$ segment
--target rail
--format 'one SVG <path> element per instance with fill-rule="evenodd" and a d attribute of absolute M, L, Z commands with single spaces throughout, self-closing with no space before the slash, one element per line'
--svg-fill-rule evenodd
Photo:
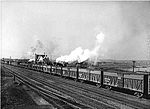
<path fill-rule="evenodd" d="M 67 96 L 63 96 L 63 94 L 58 93 L 54 91 L 49 90 L 44 87 L 42 87 L 43 85 L 39 82 L 31 79 L 25 76 L 21 75 L 20 75 L 5 67 L 9 72 L 10 73 L 16 77 L 14 78 L 17 78 L 26 85 L 32 89 L 38 92 L 40 92 L 40 94 L 51 98 L 52 99 L 54 99 L 60 102 L 61 102 L 61 106 L 67 107 L 66 106 L 66 104 L 69 109 L 69 107 L 75 109 L 73 108 L 77 109 L 81 109 L 86 108 L 84 109 L 89 109 L 90 107 L 84 105 L 77 102 L 71 98 Z"/>

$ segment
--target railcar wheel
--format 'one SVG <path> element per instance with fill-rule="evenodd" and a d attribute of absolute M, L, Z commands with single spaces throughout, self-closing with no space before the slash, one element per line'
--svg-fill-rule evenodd
<path fill-rule="evenodd" d="M 82 80 L 79 82 L 84 83 L 84 81 Z"/>
<path fill-rule="evenodd" d="M 111 86 L 106 86 L 105 88 L 109 90 L 113 89 L 112 88 Z"/>
<path fill-rule="evenodd" d="M 142 98 L 143 97 L 143 93 L 139 92 L 135 92 L 134 95 L 139 98 Z"/>
<path fill-rule="evenodd" d="M 75 82 L 78 82 L 78 79 L 75 79 Z"/>
<path fill-rule="evenodd" d="M 96 87 L 101 88 L 102 87 L 101 84 L 96 84 Z"/>

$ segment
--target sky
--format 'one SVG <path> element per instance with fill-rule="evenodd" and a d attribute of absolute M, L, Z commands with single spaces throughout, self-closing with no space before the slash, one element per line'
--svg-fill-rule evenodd
<path fill-rule="evenodd" d="M 91 50 L 95 45 L 96 35 L 102 32 L 105 36 L 103 43 L 101 45 L 101 50 L 99 50 L 99 54 L 100 58 L 105 59 L 150 59 L 150 2 L 104 2 L 99 2 L 1 2 L 1 25 L 2 23 L 1 30 L 2 34 L 1 35 L 1 57 L 24 58 L 30 58 L 29 54 L 30 56 L 34 52 L 42 54 L 45 52 L 49 57 L 56 58 L 68 54 L 76 48 L 80 47 Z"/>

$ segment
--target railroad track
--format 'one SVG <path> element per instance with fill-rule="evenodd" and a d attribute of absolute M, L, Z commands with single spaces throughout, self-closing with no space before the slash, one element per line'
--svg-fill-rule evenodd
<path fill-rule="evenodd" d="M 36 86 L 40 86 L 42 90 L 43 89 L 48 91 L 49 90 L 54 93 L 51 94 L 55 94 L 56 91 L 59 96 L 61 95 L 65 95 L 63 94 L 68 93 L 67 95 L 70 95 L 74 97 L 76 99 L 72 99 L 72 97 L 68 96 L 70 97 L 66 96 L 70 99 L 68 100 L 74 101 L 75 105 L 75 106 L 73 107 L 78 106 L 78 108 L 86 109 L 90 108 L 90 109 L 94 108 L 103 109 L 109 109 L 107 108 L 113 109 L 114 107 L 106 105 L 103 104 L 98 101 L 95 103 L 95 100 L 91 98 L 88 98 L 88 100 L 86 96 L 82 96 L 82 95 L 81 93 L 77 94 L 78 93 L 72 92 L 75 90 L 64 90 L 64 88 L 61 89 L 59 86 L 58 88 L 56 84 L 56 86 L 48 83 L 49 84 L 45 84 L 45 82 L 40 80 L 36 81 L 33 79 L 28 79 L 27 77 L 23 77 L 24 79 L 29 81 L 31 82 L 28 82 L 33 84 L 31 84 L 29 85 L 35 84 Z M 17 72 L 15 69 L 15 72 L 12 73 L 14 73 Z M 19 76 L 23 76 L 22 74 Z M 65 98 L 64 96 L 63 100 Z M 23 73 L 22 70 L 21 72 Z M 37 82 L 35 83 L 32 82 Z M 61 90 L 61 94 L 60 92 Z M 87 104 L 91 104 L 89 105 Z M 39 81 L 41 82 L 38 82 Z M 91 105 L 92 104 L 92 107 Z"/>
<path fill-rule="evenodd" d="M 87 97 L 90 97 L 91 99 L 95 99 L 99 101 L 99 102 L 102 101 L 103 101 L 103 104 L 108 105 L 110 102 L 110 104 L 114 104 L 114 107 L 121 107 L 125 106 L 123 107 L 128 108 L 126 107 L 130 108 L 126 105 L 129 105 L 130 107 L 137 108 L 145 108 L 149 107 L 145 105 L 145 107 L 140 103 L 139 103 L 135 105 L 135 102 L 134 102 L 130 100 L 124 98 L 126 97 L 121 97 L 118 95 L 119 96 L 114 96 L 112 92 L 110 94 L 110 92 L 105 90 L 105 93 L 103 90 L 103 92 L 98 89 L 97 90 L 95 86 L 94 89 L 95 87 L 94 91 L 93 89 L 86 88 L 88 87 L 82 88 L 84 87 L 77 85 L 79 84 L 73 84 L 75 85 L 68 83 L 61 83 L 65 81 L 61 81 L 57 84 L 59 85 L 62 84 L 61 87 L 62 85 L 64 89 L 62 90 L 67 92 L 69 90 L 71 90 L 71 91 L 76 89 L 76 93 L 77 91 L 76 95 L 78 93 L 83 93 L 81 94 Z M 41 78 L 41 81 L 44 79 L 40 77 L 37 79 Z M 56 78 L 59 79 L 61 78 Z M 120 103 L 115 103 L 118 102 Z M 34 77 L 33 79 L 35 79 Z M 44 84 L 46 84 L 45 82 Z M 67 90 L 65 90 L 66 88 Z M 122 93 L 121 95 L 123 95 Z M 122 105 L 120 105 L 121 103 Z M 113 102 L 114 101 L 116 102 Z"/>
<path fill-rule="evenodd" d="M 58 85 L 56 89 L 56 86 L 55 85 L 47 82 L 45 82 L 45 79 L 43 82 L 43 78 L 40 77 L 33 78 L 34 77 L 36 76 L 34 74 L 32 78 L 32 79 L 39 81 L 40 79 L 40 83 L 41 83 L 46 86 L 49 85 L 55 89 L 56 90 L 61 90 L 61 92 L 66 93 L 70 94 L 68 95 L 70 96 L 74 96 L 74 98 L 79 99 L 75 97 L 77 96 L 76 95 L 80 94 L 79 93 L 83 95 L 77 97 L 82 98 L 83 98 L 83 97 L 87 99 L 89 99 L 92 101 L 87 104 L 91 104 L 91 106 L 93 101 L 94 103 L 93 107 L 95 107 L 95 108 L 100 106 L 99 104 L 100 102 L 102 106 L 102 104 L 105 105 L 110 106 L 111 108 L 112 104 L 114 106 L 113 107 L 117 107 L 116 108 L 120 106 L 117 106 L 121 104 L 119 103 L 117 104 L 116 102 L 112 102 L 115 100 L 113 98 L 113 100 L 108 97 L 105 95 L 101 95 L 101 93 L 98 93 L 93 91 L 93 92 L 86 89 L 84 89 L 81 87 L 75 85 L 63 83 L 65 81 L 60 81 L 58 84 L 58 81 L 56 85 Z M 124 107 L 128 107 L 128 108 L 130 107 L 126 106 Z M 80 101 L 83 102 L 83 101 L 84 100 Z M 115 105 L 114 105 L 113 104 L 115 103 Z M 60 79 L 59 77 L 58 79 Z M 60 85 L 61 84 L 63 85 Z"/>
<path fill-rule="evenodd" d="M 46 98 L 50 98 L 46 100 L 51 101 L 53 100 L 53 105 L 54 103 L 55 107 L 59 109 L 59 108 L 62 109 L 92 109 L 92 107 L 89 107 L 85 105 L 78 103 L 72 99 L 70 98 L 68 97 L 70 96 L 65 96 L 61 94 L 56 92 L 57 91 L 52 90 L 48 90 L 48 88 L 45 88 L 44 85 L 43 85 L 37 81 L 31 79 L 23 75 L 19 75 L 19 74 L 7 68 L 7 71 L 12 74 L 16 76 L 19 80 L 32 89 L 36 91 L 43 96 L 48 97 Z"/>
<path fill-rule="evenodd" d="M 33 80 L 37 82 L 39 81 L 41 82 L 37 84 L 40 84 L 43 89 L 42 85 L 43 86 L 46 86 L 44 87 L 48 89 L 46 90 L 51 90 L 50 87 L 51 87 L 57 91 L 59 90 L 60 91 L 64 93 L 67 93 L 67 95 L 72 96 L 75 98 L 75 102 L 78 101 L 80 101 L 80 103 L 84 104 L 90 108 L 117 108 L 121 106 L 125 108 L 131 108 L 129 107 L 136 108 L 140 108 L 138 109 L 145 108 L 149 108 L 148 105 L 141 105 L 140 103 L 136 103 L 127 99 L 125 99 L 119 95 L 115 97 L 113 94 L 108 91 L 101 91 L 97 88 L 95 86 L 95 88 L 93 91 L 91 88 L 83 87 L 83 85 L 80 86 L 78 83 L 73 84 L 65 81 L 62 79 L 60 77 L 58 82 L 54 84 L 53 82 L 46 82 L 40 74 L 36 75 L 38 74 L 34 71 L 28 70 L 28 69 L 17 68 L 16 68 L 15 72 L 18 72 L 18 69 L 20 70 L 20 73 L 23 73 L 27 75 L 25 76 L 29 76 L 32 72 L 32 76 L 29 77 Z M 45 77 L 46 81 L 47 80 L 51 78 Z M 54 81 L 57 81 L 55 80 L 59 78 L 55 78 Z M 25 72 L 30 72 L 29 74 Z M 88 102 L 84 100 L 86 100 L 87 98 Z M 90 104 L 90 106 L 89 106 L 86 104 Z M 46 75 L 42 74 L 45 76 L 48 76 Z M 83 106 L 82 108 L 84 108 Z M 93 107 L 90 107 L 91 106 Z"/>

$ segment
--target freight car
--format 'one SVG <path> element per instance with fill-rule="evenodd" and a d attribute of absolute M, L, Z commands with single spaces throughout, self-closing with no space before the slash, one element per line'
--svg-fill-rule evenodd
<path fill-rule="evenodd" d="M 114 71 L 112 72 L 108 70 L 108 71 L 105 69 L 98 70 L 90 69 L 79 68 L 81 67 L 78 65 L 75 67 L 71 67 L 56 65 L 58 64 L 52 65 L 45 65 L 31 64 L 33 65 L 26 63 L 20 63 L 19 66 L 22 67 L 47 73 L 59 76 L 66 78 L 73 79 L 77 81 L 91 84 L 95 85 L 99 87 L 106 88 L 113 90 L 120 91 L 126 93 L 135 95 L 139 97 L 150 98 L 150 73 L 140 73 L 122 72 Z"/>

